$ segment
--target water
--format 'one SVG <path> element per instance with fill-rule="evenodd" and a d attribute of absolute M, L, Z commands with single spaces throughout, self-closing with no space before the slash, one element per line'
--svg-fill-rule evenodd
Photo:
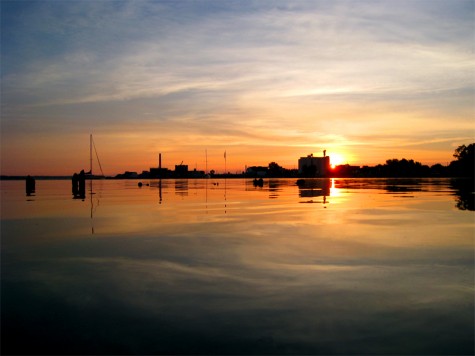
<path fill-rule="evenodd" d="M 140 188 L 134 180 L 95 181 L 85 200 L 72 200 L 70 181 L 36 181 L 36 196 L 25 197 L 25 182 L 1 181 L 1 253 L 2 353 L 83 354 L 474 354 L 474 227 L 473 197 L 463 184 L 444 179 L 394 180 L 307 180 L 305 186 L 297 187 L 295 179 L 266 180 L 263 187 L 254 187 L 251 180 L 211 180 L 154 180 Z"/>

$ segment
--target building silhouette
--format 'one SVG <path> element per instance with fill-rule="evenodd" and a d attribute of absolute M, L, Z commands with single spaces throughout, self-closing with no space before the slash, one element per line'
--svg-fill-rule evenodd
<path fill-rule="evenodd" d="M 326 149 L 323 152 L 323 157 L 315 157 L 311 154 L 305 157 L 301 157 L 298 161 L 298 172 L 300 176 L 307 177 L 326 177 L 330 172 L 330 157 L 326 155 Z"/>

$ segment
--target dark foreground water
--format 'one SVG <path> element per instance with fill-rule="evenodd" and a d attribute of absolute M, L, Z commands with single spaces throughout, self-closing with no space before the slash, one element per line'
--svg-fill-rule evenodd
<path fill-rule="evenodd" d="M 85 200 L 72 200 L 69 181 L 36 181 L 36 196 L 25 197 L 24 182 L 1 181 L 1 354 L 394 354 L 474 354 L 474 243 L 475 217 L 470 182 L 445 180 L 308 180 L 303 188 L 286 179 L 265 181 L 264 187 L 254 187 L 251 180 L 211 180 L 145 181 L 151 185 L 138 188 L 137 181 L 95 181 Z"/>

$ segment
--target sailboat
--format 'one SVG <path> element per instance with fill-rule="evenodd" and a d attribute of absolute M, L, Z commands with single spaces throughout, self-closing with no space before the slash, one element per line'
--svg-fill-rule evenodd
<path fill-rule="evenodd" d="M 105 178 L 99 159 L 95 146 L 92 135 L 91 133 L 90 138 L 90 169 L 87 173 L 83 170 L 78 174 L 74 172 L 72 179 L 72 191 L 74 199 L 84 199 L 86 194 L 85 181 L 87 177 L 90 182 L 90 191 L 92 196 L 92 179 L 101 178 Z M 94 149 L 99 166 L 101 172 L 101 176 L 94 176 L 92 168 L 93 168 L 93 158 L 92 153 L 93 149 Z"/>
<path fill-rule="evenodd" d="M 99 204 L 99 198 L 96 197 L 97 203 L 95 207 L 94 202 L 93 196 L 96 194 L 93 190 L 93 179 L 99 179 L 97 178 L 105 179 L 105 175 L 104 175 L 97 151 L 95 146 L 92 134 L 90 134 L 90 168 L 89 172 L 84 173 L 90 180 L 89 184 L 90 208 L 91 229 L 91 233 L 93 236 L 95 232 L 94 227 L 94 217 L 93 215 L 95 210 Z M 100 176 L 93 175 L 93 155 L 92 153 L 93 149 L 95 154 L 101 174 Z"/>
<path fill-rule="evenodd" d="M 94 142 L 92 134 L 90 134 L 90 168 L 89 172 L 85 172 L 89 179 L 95 179 L 100 178 L 104 179 L 105 177 L 104 173 L 103 172 L 99 158 Z M 101 175 L 97 176 L 96 177 L 93 173 L 93 152 L 92 154 L 93 149 L 98 163 L 99 168 L 101 172 Z"/>

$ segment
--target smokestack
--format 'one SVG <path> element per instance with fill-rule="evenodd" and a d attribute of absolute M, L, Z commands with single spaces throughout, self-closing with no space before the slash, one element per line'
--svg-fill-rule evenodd
<path fill-rule="evenodd" d="M 161 153 L 159 153 L 159 169 L 163 168 L 162 167 L 161 162 Z"/>
<path fill-rule="evenodd" d="M 323 157 L 326 157 L 326 150 L 323 150 Z"/>

